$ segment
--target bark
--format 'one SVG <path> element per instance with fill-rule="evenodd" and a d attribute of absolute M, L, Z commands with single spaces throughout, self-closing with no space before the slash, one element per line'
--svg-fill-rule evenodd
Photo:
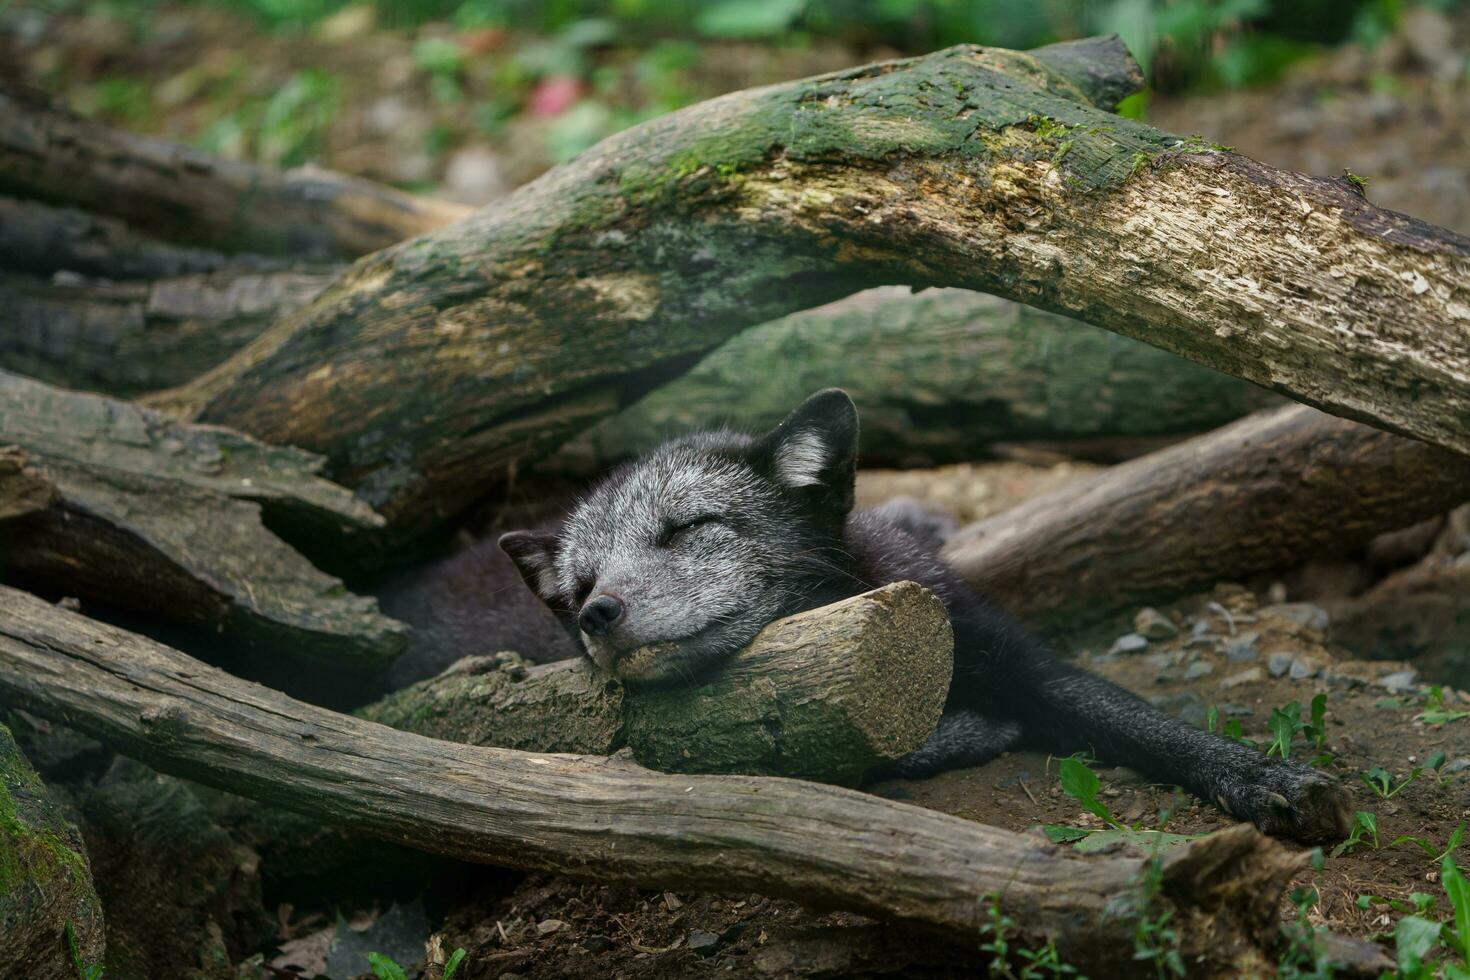
<path fill-rule="evenodd" d="M 1469 239 L 1369 205 L 1349 183 L 1277 171 L 1197 140 L 1184 140 L 1106 112 L 1117 92 L 1140 80 L 1136 67 L 1115 38 L 1019 52 L 969 47 L 724 96 L 626 130 L 464 222 L 362 259 L 310 306 L 288 317 L 216 371 L 159 402 L 172 409 L 328 455 L 334 476 L 359 490 L 406 534 L 457 513 L 513 465 L 550 450 L 746 327 L 883 283 L 972 288 L 1082 319 L 1336 412 L 1470 453 Z"/>
<path fill-rule="evenodd" d="M 322 259 L 355 257 L 452 222 L 469 211 L 461 205 L 410 195 L 382 185 L 317 168 L 283 171 L 270 167 L 216 158 L 182 145 L 118 131 L 81 119 L 26 92 L 0 92 L 0 193 L 73 207 L 122 220 L 139 231 L 167 240 L 227 252 L 248 252 Z"/>
<path fill-rule="evenodd" d="M 15 743 L 8 728 L 0 724 L 0 975 L 11 977 L 69 977 L 77 975 L 67 931 L 76 945 L 76 955 L 85 965 L 101 962 L 104 948 L 103 913 L 94 888 L 88 857 L 76 828 L 65 817 Z"/>
<path fill-rule="evenodd" d="M 257 256 L 229 255 L 216 251 L 169 244 L 138 234 L 121 221 L 68 208 L 57 208 L 31 201 L 0 197 L 0 269 L 46 277 L 63 271 L 112 279 L 156 279 L 214 272 L 231 266 L 263 272 L 282 267 L 283 260 Z"/>
<path fill-rule="evenodd" d="M 271 690 L 244 683 L 152 641 L 86 619 L 14 590 L 0 588 L 0 695 L 37 714 L 60 719 L 168 772 L 293 809 L 330 816 L 348 826 L 463 860 L 553 871 L 648 887 L 754 891 L 916 924 L 973 947 L 985 908 L 976 898 L 997 892 L 1002 911 L 1016 919 L 1021 943 L 1055 941 L 1064 958 L 1098 976 L 1130 970 L 1146 859 L 1124 854 L 1083 856 L 1045 841 L 848 790 L 793 780 L 743 776 L 667 775 L 605 757 L 536 754 L 442 742 L 301 704 Z M 1306 860 L 1241 825 L 1173 850 L 1162 858 L 1160 893 L 1150 914 L 1172 910 L 1185 952 L 1199 975 L 1260 967 L 1285 885 Z"/>
<path fill-rule="evenodd" d="M 719 772 L 782 775 L 854 786 L 871 767 L 915 751 L 935 728 L 947 696 L 952 669 L 953 635 L 942 603 L 914 583 L 901 583 L 773 623 L 708 681 L 696 688 L 629 690 L 608 682 L 585 658 L 536 667 L 508 656 L 467 658 L 446 673 L 396 693 L 360 713 L 371 720 L 440 739 L 539 752 L 609 754 L 627 745 L 640 763 L 662 771 Z"/>
<path fill-rule="evenodd" d="M 236 270 L 140 282 L 88 281 L 73 277 L 51 282 L 20 276 L 0 275 L 0 303 L 9 313 L 9 327 L 0 339 L 0 366 L 52 383 L 129 397 L 181 384 L 214 367 L 259 335 L 274 319 L 311 301 L 331 280 L 330 274 L 294 271 L 254 272 Z"/>
<path fill-rule="evenodd" d="M 1164 600 L 1214 583 L 1290 567 L 1309 557 L 1342 553 L 1366 545 L 1373 537 L 1442 512 L 1470 498 L 1470 458 L 1297 405 L 1246 418 L 1218 431 L 1088 477 L 962 529 L 947 543 L 943 557 L 973 584 L 1011 612 L 1048 631 L 1063 632 L 1093 622 L 1123 608 Z"/>
<path fill-rule="evenodd" d="M 996 297 L 958 290 L 932 290 L 913 295 L 904 287 L 878 289 L 746 330 L 705 358 L 693 370 L 582 434 L 536 468 L 585 476 L 598 473 L 673 434 L 725 423 L 756 432 L 772 427 L 811 392 L 833 386 L 845 388 L 861 408 L 861 457 L 866 465 L 915 467 L 973 460 L 989 454 L 996 443 L 1128 440 L 1209 430 L 1278 400 L 1278 396 L 1142 343 Z"/>
<path fill-rule="evenodd" d="M 320 571 L 268 529 L 267 525 L 314 550 L 350 551 L 382 521 L 353 495 L 317 476 L 320 460 L 297 450 L 271 447 L 223 429 L 184 425 L 126 403 L 56 389 L 26 378 L 0 373 L 0 444 L 17 444 L 38 474 L 55 487 L 56 497 L 44 511 L 3 525 L 4 578 L 168 620 L 217 629 L 249 641 L 276 644 L 290 655 L 347 664 L 380 665 L 402 650 L 406 627 L 378 613 L 376 601 L 347 593 L 339 580 Z"/>
<path fill-rule="evenodd" d="M 55 488 L 45 477 L 29 464 L 26 454 L 16 446 L 0 446 L 0 521 L 23 517 L 43 512 L 53 504 L 56 498 Z"/>

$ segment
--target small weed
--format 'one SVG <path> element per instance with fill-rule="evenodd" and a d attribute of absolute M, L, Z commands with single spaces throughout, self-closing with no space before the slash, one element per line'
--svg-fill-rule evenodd
<path fill-rule="evenodd" d="M 1386 800 L 1396 795 L 1415 781 L 1423 770 L 1423 767 L 1415 767 L 1403 780 L 1395 782 L 1392 774 L 1381 767 L 1376 766 L 1368 771 L 1360 774 L 1360 780 L 1366 785 L 1380 798 Z"/>
<path fill-rule="evenodd" d="M 1156 916 L 1149 915 L 1162 888 L 1162 860 L 1156 853 L 1146 864 L 1141 878 L 1140 913 L 1135 929 L 1133 958 L 1136 962 L 1152 964 L 1154 976 L 1160 980 L 1173 976 L 1184 976 L 1186 971 L 1179 949 L 1178 933 L 1171 927 L 1172 911 L 1164 911 Z"/>
<path fill-rule="evenodd" d="M 1455 711 L 1446 707 L 1444 695 L 1442 687 L 1436 685 L 1430 687 L 1425 697 L 1425 710 L 1418 715 L 1417 719 L 1431 725 L 1438 725 L 1456 721 L 1470 716 L 1470 711 Z"/>
<path fill-rule="evenodd" d="M 1355 815 L 1351 831 L 1347 839 L 1337 845 L 1332 852 L 1333 858 L 1349 852 L 1366 841 L 1371 841 L 1373 850 L 1379 850 L 1380 844 L 1376 814 L 1364 811 L 1358 811 Z"/>
<path fill-rule="evenodd" d="M 1440 881 L 1453 909 L 1450 921 L 1441 922 L 1429 917 L 1435 904 L 1432 897 L 1421 893 L 1410 895 L 1414 910 L 1398 920 L 1393 933 L 1399 980 L 1432 980 L 1441 976 L 1448 980 L 1466 980 L 1470 975 L 1465 965 L 1470 963 L 1470 884 L 1451 857 L 1447 856 L 1441 862 Z M 1398 911 L 1404 910 L 1403 904 L 1371 896 L 1358 896 L 1359 907 L 1366 908 L 1383 902 Z M 1459 959 L 1459 964 L 1449 961 L 1447 957 Z"/>
<path fill-rule="evenodd" d="M 102 980 L 104 973 L 104 966 L 101 962 L 93 963 L 85 963 L 82 958 L 80 949 L 72 923 L 68 922 L 65 926 L 65 937 L 70 958 L 80 980 Z"/>
<path fill-rule="evenodd" d="M 1120 841 L 1145 847 L 1151 850 L 1173 846 L 1200 836 L 1168 833 L 1162 829 L 1172 817 L 1183 797 L 1176 798 L 1175 802 L 1158 813 L 1158 828 L 1148 829 L 1141 822 L 1131 825 L 1119 820 L 1099 797 L 1100 781 L 1082 757 L 1074 756 L 1060 760 L 1059 771 L 1062 790 L 1085 810 L 1102 820 L 1107 826 L 1104 830 L 1058 825 L 1047 825 L 1042 828 L 1052 842 L 1074 844 L 1078 850 L 1086 852 L 1100 849 Z"/>
<path fill-rule="evenodd" d="M 1333 964 L 1308 916 L 1309 910 L 1321 899 L 1316 887 L 1301 886 L 1293 889 L 1290 897 L 1296 910 L 1295 920 L 1281 929 L 1285 944 L 1277 965 L 1277 977 L 1283 980 L 1329 980 L 1333 975 Z M 1312 867 L 1319 872 L 1322 868 L 1324 859 L 1321 849 L 1317 847 L 1312 854 Z"/>
<path fill-rule="evenodd" d="M 367 956 L 373 975 L 379 980 L 407 980 L 406 970 L 391 958 L 383 954 L 371 951 Z"/>
<path fill-rule="evenodd" d="M 1292 742 L 1299 733 L 1310 740 L 1320 754 L 1325 744 L 1325 718 L 1327 697 L 1326 693 L 1318 693 L 1310 704 L 1310 721 L 1303 721 L 1300 702 L 1294 701 L 1272 711 L 1269 725 L 1273 738 L 1266 751 L 1267 756 L 1276 755 L 1284 759 L 1290 759 Z M 1327 757 L 1330 762 L 1330 755 L 1322 753 L 1317 758 Z"/>
<path fill-rule="evenodd" d="M 1390 847 L 1396 846 L 1402 843 L 1411 843 L 1423 850 L 1430 859 L 1435 862 L 1441 862 L 1452 855 L 1462 843 L 1464 831 L 1464 822 L 1460 821 L 1442 849 L 1425 838 L 1412 835 L 1403 835 L 1395 839 L 1390 843 Z"/>
<path fill-rule="evenodd" d="M 986 921 L 980 925 L 981 936 L 987 940 L 979 946 L 982 951 L 992 955 L 987 970 L 988 976 L 1008 980 L 1041 980 L 1073 977 L 1077 980 L 1087 980 L 1075 967 L 1062 961 L 1054 942 L 1049 942 L 1035 951 L 1012 943 L 1015 921 L 1000 910 L 1000 892 L 993 892 L 981 897 L 981 902 L 986 906 Z M 1011 957 L 1020 960 L 1019 970 L 1012 969 Z"/>

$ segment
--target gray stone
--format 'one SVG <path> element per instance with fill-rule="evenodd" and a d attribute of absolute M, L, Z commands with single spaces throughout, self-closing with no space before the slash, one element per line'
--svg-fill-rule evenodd
<path fill-rule="evenodd" d="M 1379 684 L 1391 693 L 1398 694 L 1408 692 L 1414 688 L 1417 675 L 1417 670 L 1409 669 L 1388 674 L 1379 680 Z"/>
<path fill-rule="evenodd" d="M 1297 657 L 1292 660 L 1289 670 L 1289 675 L 1292 680 L 1303 680 L 1316 676 L 1321 670 L 1320 665 L 1307 658 Z"/>
<path fill-rule="evenodd" d="M 1309 603 L 1283 603 L 1267 606 L 1259 610 L 1262 616 L 1273 615 L 1296 622 L 1320 633 L 1326 632 L 1330 623 L 1329 614 L 1322 607 Z"/>
<path fill-rule="evenodd" d="M 1456 773 L 1470 769 L 1470 757 L 1460 757 L 1449 762 L 1441 768 L 1441 772 L 1445 774 Z"/>
<path fill-rule="evenodd" d="M 1147 648 L 1148 640 L 1143 636 L 1137 633 L 1130 633 L 1119 637 L 1111 647 L 1108 653 L 1137 653 Z"/>
<path fill-rule="evenodd" d="M 1225 646 L 1224 652 L 1228 660 L 1235 663 L 1248 662 L 1258 659 L 1259 653 L 1256 645 L 1259 639 L 1259 633 L 1253 631 L 1242 633 L 1228 641 Z"/>
<path fill-rule="evenodd" d="M 1195 680 L 1209 675 L 1213 673 L 1215 668 L 1212 662 L 1205 660 L 1200 660 L 1189 665 L 1185 672 L 1184 676 L 1186 680 Z"/>
<path fill-rule="evenodd" d="M 1288 673 L 1295 658 L 1292 653 L 1270 653 L 1267 658 L 1267 669 L 1272 677 L 1282 677 Z"/>
<path fill-rule="evenodd" d="M 687 948 L 700 955 L 707 955 L 714 952 L 720 944 L 720 937 L 716 934 L 701 930 L 692 930 L 688 935 Z"/>
<path fill-rule="evenodd" d="M 1149 640 L 1160 640 L 1169 639 L 1178 635 L 1180 631 L 1173 622 L 1157 610 L 1150 607 L 1145 607 L 1136 614 L 1134 622 L 1136 632 Z"/>
<path fill-rule="evenodd" d="M 1224 689 L 1232 688 L 1245 684 L 1263 680 L 1265 676 L 1264 671 L 1258 666 L 1254 666 L 1227 677 L 1220 682 L 1220 687 Z"/>

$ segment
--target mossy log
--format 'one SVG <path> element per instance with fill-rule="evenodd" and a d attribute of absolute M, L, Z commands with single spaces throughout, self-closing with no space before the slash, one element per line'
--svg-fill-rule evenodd
<path fill-rule="evenodd" d="M 1047 841 L 845 789 L 795 780 L 745 776 L 660 774 L 619 758 L 530 753 L 444 742 L 298 703 L 277 692 L 237 680 L 160 644 L 66 611 L 16 590 L 0 587 L 0 697 L 42 716 L 59 719 L 169 773 L 333 820 L 363 832 L 462 860 L 545 870 L 649 887 L 758 892 L 915 924 L 972 948 L 988 907 L 979 898 L 995 893 L 1001 911 L 1016 920 L 1018 943 L 1055 942 L 1063 958 L 1094 975 L 1123 975 L 1133 969 L 1137 915 L 1171 912 L 1193 976 L 1252 974 L 1266 969 L 1284 887 L 1307 860 L 1242 825 L 1174 849 L 1162 857 L 1156 906 L 1144 907 L 1147 858 L 1125 853 L 1085 856 Z"/>
<path fill-rule="evenodd" d="M 299 450 L 271 447 L 220 428 L 184 425 L 131 404 L 57 389 L 33 380 L 0 372 L 0 445 L 14 444 L 24 451 L 30 467 L 56 489 L 46 509 L 0 525 L 0 577 L 46 590 L 237 635 L 243 640 L 277 645 L 283 654 L 367 667 L 382 665 L 402 649 L 407 628 L 379 613 L 375 600 L 353 595 L 274 534 L 279 531 L 309 550 L 349 551 L 381 525 L 381 519 L 353 495 L 317 475 L 321 460 Z"/>
<path fill-rule="evenodd" d="M 982 459 L 997 443 L 1114 440 L 1203 432 L 1280 401 L 1280 397 L 1245 381 L 1213 371 L 1146 344 L 1072 320 L 986 294 L 945 288 L 913 294 L 906 287 L 883 287 L 742 331 L 681 377 L 592 428 L 537 465 L 537 470 L 585 476 L 598 473 L 671 435 L 701 427 L 728 424 L 751 431 L 770 429 L 811 392 L 829 387 L 844 387 L 861 408 L 861 457 L 866 465 L 914 467 Z"/>
<path fill-rule="evenodd" d="M 1441 513 L 1470 498 L 1470 458 L 1301 406 L 1289 406 L 1252 416 L 1217 431 L 1087 477 L 960 530 L 946 544 L 944 559 L 1004 608 L 1045 630 L 1063 632 L 1094 622 L 1120 609 L 1165 599 L 1218 582 L 1284 569 L 1311 557 L 1341 554 L 1364 546 L 1375 537 Z"/>
<path fill-rule="evenodd" d="M 82 280 L 72 276 L 59 281 L 0 274 L 0 304 L 8 313 L 7 329 L 0 336 L 0 367 L 59 385 L 127 397 L 178 385 L 211 369 L 259 335 L 274 319 L 311 301 L 331 280 L 331 274 L 294 271 L 259 272 L 231 270 L 148 281 Z"/>
<path fill-rule="evenodd" d="M 77 829 L 66 818 L 14 742 L 9 729 L 0 724 L 0 977 L 76 977 L 76 961 L 89 965 L 102 962 L 105 940 L 102 909 L 95 890 L 88 858 Z"/>
<path fill-rule="evenodd" d="M 404 534 L 456 514 L 510 468 L 548 452 L 745 328 L 882 283 L 972 288 L 1082 319 L 1335 412 L 1470 453 L 1470 319 L 1464 315 L 1470 240 L 1369 204 L 1350 182 L 1281 172 L 1197 140 L 1185 140 L 1109 113 L 1119 92 L 1142 83 L 1137 67 L 1116 38 L 1083 40 L 1024 53 L 971 46 L 723 96 L 625 130 L 463 222 L 361 259 L 312 304 L 277 324 L 216 371 L 158 401 L 175 411 L 325 454 L 335 478 L 357 489 Z"/>
<path fill-rule="evenodd" d="M 263 272 L 281 269 L 286 259 L 234 254 L 161 242 L 138 233 L 119 220 L 70 208 L 58 208 L 32 201 L 0 196 L 0 270 L 46 277 L 62 272 L 113 279 L 160 279 L 214 272 L 229 267 Z"/>
<path fill-rule="evenodd" d="M 217 250 L 322 259 L 355 257 L 455 221 L 469 211 L 462 205 L 412 195 L 369 181 L 311 167 L 285 171 L 252 163 L 224 160 L 182 145 L 122 132 L 79 118 L 30 91 L 0 91 L 0 193 L 60 205 L 121 219 L 134 229 L 165 240 Z"/>
<path fill-rule="evenodd" d="M 912 583 L 900 583 L 772 623 L 703 685 L 631 691 L 610 682 L 584 659 L 533 667 L 512 656 L 467 658 L 440 676 L 395 693 L 359 713 L 371 720 L 439 739 L 532 751 L 606 755 L 626 746 L 640 763 L 662 771 L 771 774 L 855 785 L 869 768 L 917 749 L 936 726 L 948 692 L 952 668 L 953 635 L 943 605 L 931 593 Z"/>

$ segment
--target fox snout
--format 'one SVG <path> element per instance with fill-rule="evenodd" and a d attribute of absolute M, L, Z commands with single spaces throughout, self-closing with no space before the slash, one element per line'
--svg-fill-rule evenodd
<path fill-rule="evenodd" d="M 589 599 L 583 606 L 578 616 L 578 625 L 583 632 L 590 636 L 607 636 L 625 618 L 626 610 L 624 603 L 616 596 L 605 592 Z"/>

